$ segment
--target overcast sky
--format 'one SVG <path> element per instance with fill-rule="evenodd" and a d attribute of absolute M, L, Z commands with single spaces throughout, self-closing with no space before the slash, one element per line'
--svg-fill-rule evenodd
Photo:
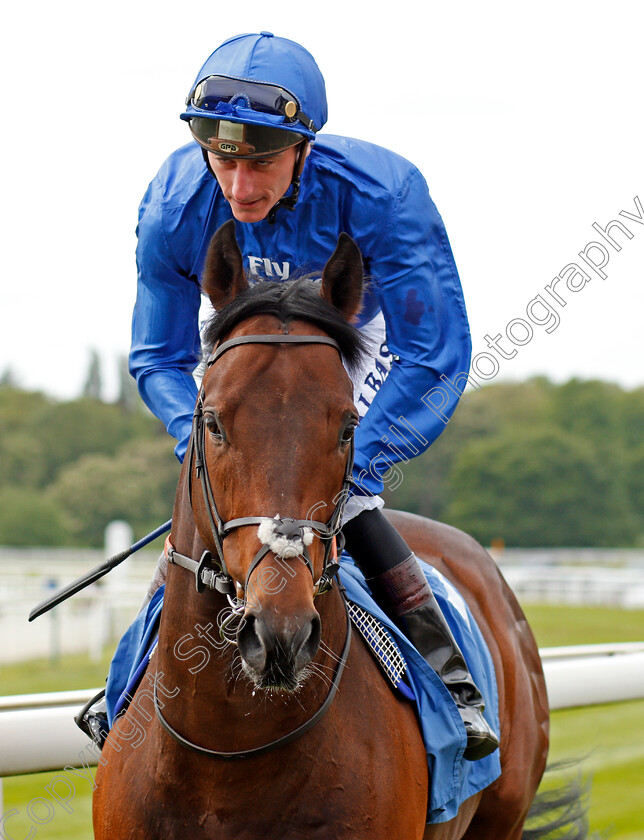
<path fill-rule="evenodd" d="M 560 382 L 571 376 L 604 378 L 631 387 L 644 384 L 642 325 L 644 229 L 634 197 L 644 198 L 641 34 L 644 28 L 644 5 L 636 0 L 606 2 L 399 2 L 391 4 L 271 2 L 220 3 L 117 0 L 107 5 L 68 0 L 13 4 L 3 17 L 0 84 L 3 98 L 3 268 L 0 372 L 10 367 L 18 383 L 67 399 L 82 387 L 91 348 L 100 351 L 106 380 L 113 392 L 117 357 L 128 352 L 131 312 L 135 297 L 134 232 L 139 199 L 165 157 L 188 139 L 187 126 L 177 118 L 201 62 L 222 40 L 239 32 L 269 30 L 302 43 L 313 53 L 327 81 L 330 118 L 325 131 L 359 137 L 394 149 L 418 164 L 444 219 L 460 271 L 471 323 L 475 354 L 486 353 L 499 361 L 497 373 L 486 356 L 478 356 L 477 369 L 499 381 L 543 373 Z M 621 250 L 606 242 L 592 224 L 605 225 L 619 219 L 633 238 L 613 226 L 610 232 Z M 592 263 L 607 261 L 604 280 L 578 256 L 581 250 Z M 501 351 L 490 352 L 485 337 L 500 335 Z M 559 300 L 544 290 L 561 271 L 564 278 L 555 285 Z M 567 267 L 574 263 L 585 269 L 589 280 Z"/>

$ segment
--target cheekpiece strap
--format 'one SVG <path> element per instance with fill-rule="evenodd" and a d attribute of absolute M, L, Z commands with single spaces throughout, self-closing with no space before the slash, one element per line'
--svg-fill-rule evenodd
<path fill-rule="evenodd" d="M 168 539 L 166 541 L 165 552 L 169 563 L 183 567 L 194 574 L 197 592 L 203 592 L 205 588 L 214 589 L 223 594 L 235 595 L 235 588 L 232 578 L 213 566 L 212 554 L 208 551 L 204 551 L 199 561 L 193 559 L 177 552 Z"/>

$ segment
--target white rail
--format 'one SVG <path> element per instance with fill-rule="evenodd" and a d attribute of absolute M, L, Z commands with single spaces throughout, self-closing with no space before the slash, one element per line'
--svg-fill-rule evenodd
<path fill-rule="evenodd" d="M 563 709 L 624 701 L 644 698 L 644 642 L 625 646 L 595 645 L 585 648 L 552 648 L 541 651 L 551 709 Z"/>
<path fill-rule="evenodd" d="M 41 771 L 58 770 L 68 765 L 78 767 L 86 758 L 89 741 L 72 720 L 79 709 L 99 689 L 88 689 L 79 691 L 0 697 L 0 777 Z M 623 644 L 551 648 L 541 649 L 551 709 L 561 709 L 644 698 L 644 642 Z"/>

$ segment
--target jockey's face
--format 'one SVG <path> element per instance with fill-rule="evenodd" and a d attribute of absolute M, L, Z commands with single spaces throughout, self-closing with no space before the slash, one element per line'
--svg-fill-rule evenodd
<path fill-rule="evenodd" d="M 300 147 L 293 146 L 279 153 L 261 158 L 251 159 L 237 159 L 225 158 L 209 151 L 208 155 L 210 164 L 225 197 L 230 204 L 235 219 L 241 222 L 255 222 L 264 219 L 270 210 L 287 191 L 291 183 L 295 164 Z"/>

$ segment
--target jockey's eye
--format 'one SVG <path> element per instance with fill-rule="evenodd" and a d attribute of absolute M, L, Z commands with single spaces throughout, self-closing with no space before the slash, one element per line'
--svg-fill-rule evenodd
<path fill-rule="evenodd" d="M 341 439 L 341 443 L 345 445 L 350 443 L 354 436 L 357 427 L 357 423 L 353 420 L 347 424 L 342 433 Z"/>
<path fill-rule="evenodd" d="M 214 414 L 204 414 L 204 421 L 208 431 L 215 442 L 223 442 L 225 438 L 223 432 L 217 419 Z"/>

